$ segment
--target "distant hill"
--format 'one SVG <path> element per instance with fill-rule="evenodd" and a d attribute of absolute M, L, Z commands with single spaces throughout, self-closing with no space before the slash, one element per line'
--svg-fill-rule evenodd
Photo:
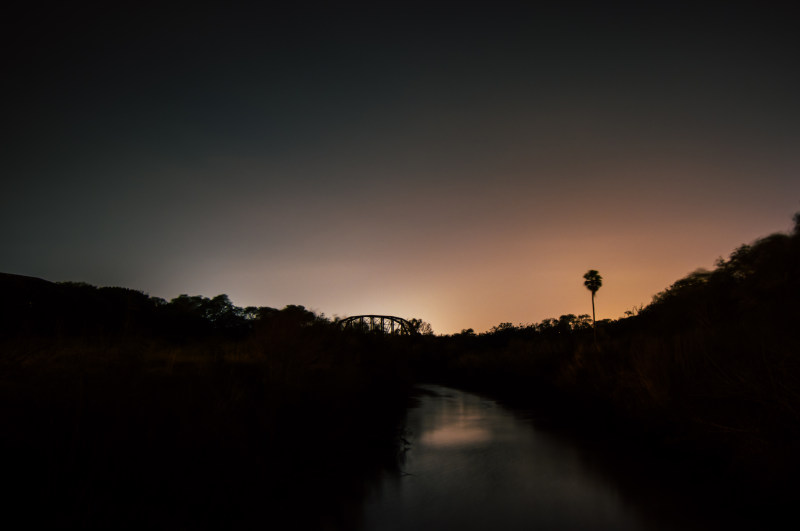
<path fill-rule="evenodd" d="M 169 302 L 133 289 L 118 287 L 98 287 L 79 282 L 51 282 L 38 278 L 0 272 L 0 338 L 62 338 L 69 337 L 86 339 L 115 338 L 135 336 L 146 337 L 158 337 L 181 341 L 198 340 L 214 335 L 239 337 L 251 329 L 252 321 L 259 315 L 270 315 L 277 311 L 271 308 L 237 308 L 225 294 L 210 297 L 181 295 Z"/>
<path fill-rule="evenodd" d="M 153 321 L 157 301 L 138 291 L 125 288 L 99 288 L 83 283 L 56 283 L 34 277 L 4 273 L 0 273 L 0 337 L 50 337 L 54 336 L 115 335 L 134 328 L 139 332 Z"/>
<path fill-rule="evenodd" d="M 54 283 L 40 278 L 0 272 L 0 292 L 3 298 L 3 303 L 7 300 L 20 300 L 26 298 L 35 297 L 41 294 L 51 294 L 58 289 L 58 285 Z"/>
<path fill-rule="evenodd" d="M 34 333 L 41 333 L 54 326 L 57 315 L 61 311 L 65 297 L 63 290 L 58 284 L 34 277 L 4 273 L 0 273 L 0 337 L 10 335 L 20 335 Z"/>

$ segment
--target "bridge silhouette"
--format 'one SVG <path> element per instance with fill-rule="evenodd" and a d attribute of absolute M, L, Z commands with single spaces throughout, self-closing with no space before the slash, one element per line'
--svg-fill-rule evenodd
<path fill-rule="evenodd" d="M 395 316 L 375 315 L 359 315 L 345 318 L 338 322 L 343 329 L 353 329 L 368 332 L 372 332 L 393 335 L 416 335 L 416 330 L 409 321 Z"/>

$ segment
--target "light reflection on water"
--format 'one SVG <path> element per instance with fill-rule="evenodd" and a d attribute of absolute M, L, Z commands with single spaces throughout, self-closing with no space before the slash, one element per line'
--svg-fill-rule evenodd
<path fill-rule="evenodd" d="M 365 505 L 364 530 L 433 530 L 600 529 L 632 530 L 647 529 L 673 529 L 663 524 L 645 523 L 635 509 L 625 502 L 613 484 L 590 470 L 575 448 L 534 427 L 492 401 L 472 394 L 438 386 L 424 386 L 430 393 L 421 397 L 418 407 L 410 409 L 407 426 L 411 446 L 403 466 L 405 474 L 401 478 L 386 479 Z"/>

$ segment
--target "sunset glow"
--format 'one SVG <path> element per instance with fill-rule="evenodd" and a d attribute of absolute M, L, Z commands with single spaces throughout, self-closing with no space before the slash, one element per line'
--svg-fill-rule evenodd
<path fill-rule="evenodd" d="M 4 191 L 0 199 L 0 271 L 60 281 L 131 287 L 168 300 L 182 293 L 210 296 L 225 292 L 237 306 L 301 305 L 328 316 L 379 314 L 421 318 L 443 335 L 471 328 L 480 333 L 502 322 L 529 323 L 564 314 L 591 314 L 591 300 L 581 275 L 594 268 L 604 277 L 596 297 L 597 319 L 619 318 L 697 267 L 710 268 L 739 245 L 790 227 L 792 215 L 800 209 L 798 36 L 785 22 L 746 10 L 722 12 L 635 11 L 622 7 L 587 13 L 473 8 L 403 8 L 243 13 L 225 9 L 196 12 L 100 19 L 48 14 L 36 46 L 25 48 L 12 73 L 15 108 L 8 114 L 10 137 L 3 155 Z M 21 25 L 41 18 L 35 12 L 21 16 Z"/>

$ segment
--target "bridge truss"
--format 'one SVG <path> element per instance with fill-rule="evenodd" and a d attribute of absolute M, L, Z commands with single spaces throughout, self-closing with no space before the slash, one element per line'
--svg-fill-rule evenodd
<path fill-rule="evenodd" d="M 409 321 L 398 317 L 377 315 L 360 315 L 348 317 L 339 321 L 340 325 L 343 329 L 352 329 L 366 332 L 387 334 L 390 335 L 414 335 L 416 331 Z"/>

